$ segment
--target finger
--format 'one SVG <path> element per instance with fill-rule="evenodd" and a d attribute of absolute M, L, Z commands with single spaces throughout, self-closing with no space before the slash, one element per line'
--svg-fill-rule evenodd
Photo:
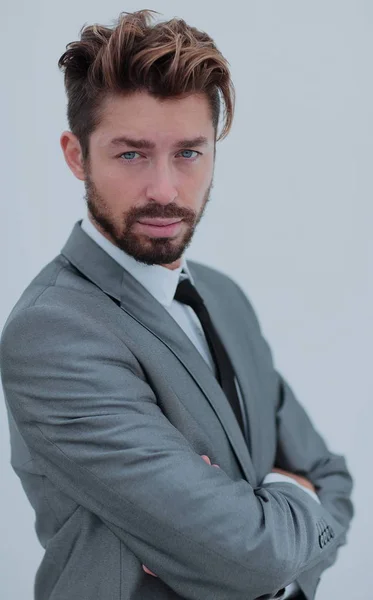
<path fill-rule="evenodd" d="M 206 455 L 201 455 L 203 459 L 207 464 L 211 465 L 211 462 L 208 456 Z"/>
<path fill-rule="evenodd" d="M 151 571 L 144 565 L 142 565 L 143 569 L 146 573 L 150 574 L 155 577 L 159 577 L 156 575 Z"/>
<path fill-rule="evenodd" d="M 212 464 L 212 466 L 220 468 L 221 467 L 217 464 Z"/>

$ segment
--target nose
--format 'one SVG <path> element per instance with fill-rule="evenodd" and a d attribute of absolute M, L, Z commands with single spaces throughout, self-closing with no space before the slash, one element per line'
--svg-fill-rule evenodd
<path fill-rule="evenodd" d="M 176 198 L 178 194 L 175 184 L 172 171 L 169 165 L 163 162 L 162 163 L 154 164 L 152 167 L 146 190 L 146 195 L 148 200 L 153 200 L 161 204 L 167 204 L 173 202 Z"/>

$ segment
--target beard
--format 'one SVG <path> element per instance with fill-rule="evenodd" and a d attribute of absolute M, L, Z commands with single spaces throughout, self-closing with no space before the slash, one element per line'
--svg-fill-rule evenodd
<path fill-rule="evenodd" d="M 134 207 L 127 211 L 119 221 L 113 218 L 110 208 L 104 198 L 98 191 L 91 177 L 88 169 L 86 169 L 86 177 L 84 181 L 86 193 L 85 200 L 92 219 L 100 231 L 115 245 L 138 261 L 150 265 L 166 265 L 177 261 L 191 243 L 195 230 L 203 215 L 207 204 L 210 199 L 210 193 L 213 186 L 213 178 L 204 195 L 203 203 L 199 213 L 187 208 L 181 207 L 173 203 L 162 205 L 151 202 L 143 207 Z M 183 219 L 182 231 L 175 238 L 169 237 L 153 237 L 143 234 L 136 233 L 133 229 L 134 224 L 141 218 L 168 218 Z"/>

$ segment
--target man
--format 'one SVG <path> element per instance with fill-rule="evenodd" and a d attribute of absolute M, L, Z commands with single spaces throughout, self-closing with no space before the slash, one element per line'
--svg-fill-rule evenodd
<path fill-rule="evenodd" d="M 58 65 L 65 70 L 70 130 L 61 135 L 61 145 L 68 167 L 85 185 L 88 216 L 76 223 L 63 249 L 29 284 L 7 319 L 1 338 L 1 369 L 12 443 L 12 464 L 36 513 L 36 533 L 46 551 L 35 578 L 35 600 L 128 600 L 300 598 L 313 599 L 322 572 L 335 562 L 339 546 L 344 544 L 353 513 L 351 498 L 352 480 L 343 457 L 331 453 L 283 378 L 277 372 L 249 300 L 230 277 L 201 263 L 186 260 L 184 254 L 207 205 L 213 182 L 216 141 L 227 135 L 233 118 L 234 92 L 227 63 L 209 36 L 179 20 L 150 25 L 151 10 L 122 15 L 113 29 L 96 25 L 83 28 L 80 40 L 69 44 Z M 226 107 L 223 134 L 217 136 L 221 96 Z"/>

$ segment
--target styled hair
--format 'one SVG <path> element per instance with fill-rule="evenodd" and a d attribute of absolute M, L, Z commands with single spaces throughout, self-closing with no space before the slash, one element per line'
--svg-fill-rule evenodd
<path fill-rule="evenodd" d="M 155 10 L 140 10 L 132 13 L 122 12 L 112 28 L 96 24 L 83 27 L 80 32 L 80 40 L 69 43 L 57 64 L 64 72 L 64 79 L 68 102 L 67 117 L 70 129 L 79 139 L 84 160 L 89 156 L 89 136 L 100 124 L 100 110 L 106 97 L 116 94 L 128 94 L 138 91 L 146 91 L 157 98 L 184 97 L 193 93 L 205 93 L 209 103 L 215 135 L 218 140 L 223 139 L 229 132 L 232 124 L 235 101 L 235 90 L 230 76 L 229 65 L 209 35 L 189 25 L 182 19 L 174 18 L 166 22 L 151 24 Z M 224 103 L 224 123 L 221 135 L 217 138 L 221 101 L 221 96 Z"/>

